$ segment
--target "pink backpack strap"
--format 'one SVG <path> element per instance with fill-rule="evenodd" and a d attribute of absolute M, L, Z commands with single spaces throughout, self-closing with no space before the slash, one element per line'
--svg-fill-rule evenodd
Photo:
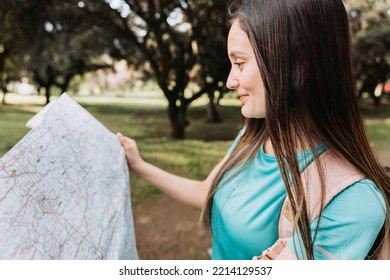
<path fill-rule="evenodd" d="M 302 182 L 305 189 L 305 193 L 308 206 L 308 210 L 311 221 L 315 220 L 319 215 L 321 208 L 321 200 L 320 177 L 316 165 L 316 161 L 320 160 L 324 171 L 325 189 L 325 196 L 323 208 L 339 193 L 352 184 L 365 178 L 365 176 L 358 171 L 350 164 L 338 156 L 331 150 L 327 150 L 315 161 L 309 165 L 301 175 Z M 266 260 L 281 259 L 286 259 L 293 260 L 298 258 L 286 245 L 288 241 L 293 235 L 293 228 L 292 217 L 288 198 L 286 198 L 282 207 L 279 222 L 279 238 L 273 246 L 263 251 L 262 255 L 252 259 Z M 382 247 L 375 259 L 382 260 L 390 260 L 390 235 L 388 234 L 384 237 Z M 330 259 L 337 258 L 322 248 L 318 247 L 324 254 L 328 254 Z"/>
<path fill-rule="evenodd" d="M 322 165 L 325 183 L 325 196 L 323 206 L 324 207 L 340 192 L 352 184 L 365 178 L 366 177 L 350 164 L 336 155 L 330 148 L 319 156 L 317 160 L 313 161 L 301 174 L 301 178 L 304 188 L 308 209 L 309 216 L 311 221 L 315 220 L 319 215 L 321 208 L 321 197 L 320 176 L 318 171 L 316 162 L 319 161 Z M 252 259 L 268 260 L 279 259 L 288 259 L 292 260 L 297 258 L 286 245 L 288 240 L 293 236 L 293 224 L 291 211 L 288 197 L 286 197 L 282 209 L 279 220 L 279 238 L 273 246 L 263 251 L 262 255 Z"/>
<path fill-rule="evenodd" d="M 321 195 L 320 178 L 317 166 L 316 161 L 320 161 L 323 168 L 325 184 L 325 199 L 323 204 L 323 208 L 339 193 L 349 186 L 356 182 L 365 178 L 366 177 L 350 164 L 338 156 L 330 149 L 319 156 L 317 160 L 312 162 L 304 171 L 301 175 L 301 179 L 305 190 L 306 199 L 308 206 L 308 210 L 310 221 L 315 220 L 319 215 L 321 208 Z M 286 198 L 282 207 L 282 210 L 279 221 L 279 238 L 287 238 L 293 236 L 293 228 L 292 217 L 288 198 Z"/>
<path fill-rule="evenodd" d="M 290 238 L 284 239 L 281 238 L 276 241 L 273 246 L 263 251 L 261 256 L 256 256 L 251 259 L 256 260 L 275 260 L 279 259 L 290 260 L 297 260 L 297 257 L 294 252 L 291 251 L 287 245 L 286 247 L 288 239 Z"/>

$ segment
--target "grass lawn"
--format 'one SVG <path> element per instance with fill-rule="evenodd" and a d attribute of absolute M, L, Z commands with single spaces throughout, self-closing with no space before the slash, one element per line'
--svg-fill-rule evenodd
<path fill-rule="evenodd" d="M 140 96 L 134 96 L 118 98 L 110 97 L 76 97 L 74 98 L 109 129 L 114 132 L 120 132 L 136 139 L 140 150 L 145 159 L 168 171 L 195 179 L 201 179 L 205 178 L 218 161 L 222 158 L 237 133 L 240 119 L 240 104 L 234 100 L 224 100 L 225 105 L 220 107 L 219 111 L 224 121 L 218 124 L 209 124 L 204 122 L 205 114 L 205 104 L 208 100 L 202 99 L 189 108 L 188 117 L 190 124 L 186 131 L 187 139 L 179 141 L 170 140 L 170 127 L 167 115 L 165 99 L 157 94 L 150 94 L 146 97 Z M 14 146 L 29 130 L 24 124 L 41 108 L 44 101 L 42 96 L 35 96 L 29 97 L 13 95 L 7 96 L 7 101 L 15 105 L 0 106 L 0 157 Z M 363 101 L 362 107 L 370 139 L 381 160 L 386 164 L 390 166 L 390 105 L 385 105 L 379 109 L 375 108 Z M 142 181 L 132 176 L 132 184 L 138 187 L 133 189 L 133 199 L 135 204 L 144 199 L 159 199 L 160 193 Z"/>

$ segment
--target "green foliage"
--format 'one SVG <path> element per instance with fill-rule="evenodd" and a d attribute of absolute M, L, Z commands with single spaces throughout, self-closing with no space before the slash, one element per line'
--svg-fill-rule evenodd
<path fill-rule="evenodd" d="M 117 11 L 117 16 L 112 18 L 113 22 L 138 49 L 148 63 L 150 71 L 153 75 L 168 101 L 168 114 L 172 130 L 172 138 L 185 138 L 186 116 L 189 104 L 207 92 L 212 106 L 214 101 L 214 92 L 223 90 L 223 86 L 229 69 L 229 63 L 226 53 L 226 37 L 227 33 L 226 20 L 226 8 L 227 0 L 219 1 L 201 0 L 197 1 L 187 0 L 138 1 L 128 0 L 123 0 L 121 5 L 113 8 L 114 1 L 107 0 L 112 8 Z M 127 54 L 131 57 L 134 54 Z"/>
<path fill-rule="evenodd" d="M 353 59 L 356 70 L 356 74 L 359 87 L 359 96 L 364 92 L 368 92 L 372 95 L 377 84 L 385 82 L 389 78 L 390 68 L 390 1 L 386 0 L 346 0 L 346 6 L 349 12 L 353 43 Z"/>
<path fill-rule="evenodd" d="M 1 82 L 6 84 L 10 82 L 10 70 L 6 68 L 6 61 L 11 62 L 18 67 L 15 72 L 22 73 L 36 83 L 38 89 L 45 88 L 48 103 L 51 87 L 56 86 L 62 92 L 66 91 L 71 80 L 77 75 L 81 75 L 87 72 L 111 66 L 112 58 L 118 57 L 118 45 L 114 43 L 117 36 L 114 30 L 104 17 L 91 13 L 82 7 L 82 1 L 69 0 L 65 1 L 55 0 L 40 1 L 36 0 L 6 0 L 5 5 L 0 5 L 0 15 L 2 15 L 0 25 L 0 46 L 0 66 Z M 12 80 L 16 80 L 20 77 L 15 76 Z M 4 92 L 6 87 L 2 86 Z"/>
<path fill-rule="evenodd" d="M 364 31 L 357 33 L 354 45 L 354 59 L 356 67 L 356 73 L 358 78 L 363 81 L 369 80 L 373 81 L 374 87 L 375 89 L 376 84 L 382 82 L 386 81 L 390 72 L 390 23 Z"/>
<path fill-rule="evenodd" d="M 28 75 L 37 85 L 39 89 L 44 88 L 49 102 L 51 87 L 56 86 L 61 92 L 66 91 L 73 77 L 103 67 L 107 67 L 113 59 L 125 59 L 130 63 L 142 68 L 148 77 L 153 76 L 169 102 L 169 117 L 173 137 L 183 138 L 187 109 L 190 103 L 205 93 L 209 94 L 212 103 L 215 91 L 222 91 L 229 67 L 229 63 L 226 54 L 226 6 L 227 0 L 219 1 L 202 0 L 198 1 L 186 0 L 139 1 L 127 0 L 114 1 L 110 0 L 45 0 L 6 0 L 0 7 L 0 15 L 5 15 L 0 23 L 0 47 L 7 50 L 2 52 L 10 58 L 8 52 L 14 44 L 19 51 L 13 50 L 13 56 L 20 62 L 18 70 L 25 70 Z M 0 55 L 0 73 L 5 73 L 6 69 L 2 66 L 4 59 Z M 14 29 L 19 36 L 13 36 Z"/>
<path fill-rule="evenodd" d="M 64 92 L 73 78 L 102 67 L 109 67 L 115 59 L 124 59 L 142 69 L 147 77 L 153 76 L 168 102 L 168 112 L 170 135 L 179 138 L 184 138 L 186 130 L 190 135 L 192 128 L 188 126 L 187 110 L 190 104 L 207 92 L 211 104 L 210 111 L 215 111 L 213 104 L 215 93 L 223 94 L 226 89 L 224 86 L 230 66 L 226 53 L 226 8 L 227 0 L 163 0 L 159 1 L 111 0 L 4 0 L 0 6 L 0 87 L 5 93 L 7 84 L 26 76 L 34 80 L 38 88 L 45 88 L 48 96 L 53 85 Z M 389 61 L 389 49 L 388 45 L 389 31 L 390 4 L 388 0 L 345 0 L 349 13 L 354 44 L 354 59 L 360 83 L 382 81 L 388 77 Z"/>
<path fill-rule="evenodd" d="M 357 33 L 361 31 L 369 30 L 376 27 L 389 23 L 389 18 L 390 2 L 387 0 L 344 0 L 347 9 L 349 14 L 349 19 L 351 27 L 351 31 L 353 36 Z"/>
<path fill-rule="evenodd" d="M 23 7 L 19 1 L 4 0 L 0 6 L 0 89 L 4 94 L 7 92 L 7 85 L 12 82 L 20 79 L 25 73 L 22 69 L 22 65 L 20 57 L 18 55 L 19 51 L 23 49 L 27 40 L 24 34 L 22 25 L 14 19 L 18 18 L 21 14 Z M 2 102 L 5 103 L 5 94 Z"/>
<path fill-rule="evenodd" d="M 58 1 L 52 0 L 45 7 L 34 15 L 35 31 L 37 36 L 31 41 L 31 45 L 23 53 L 23 58 L 26 63 L 28 71 L 31 77 L 40 87 L 45 87 L 47 96 L 50 87 L 55 85 L 60 88 L 62 92 L 66 91 L 72 78 L 77 75 L 81 75 L 89 71 L 94 71 L 101 68 L 109 67 L 111 61 L 102 59 L 102 55 L 112 53 L 115 48 L 113 44 L 114 36 L 112 30 L 103 20 L 95 15 L 90 15 L 86 16 L 85 10 L 78 5 L 77 1 Z"/>

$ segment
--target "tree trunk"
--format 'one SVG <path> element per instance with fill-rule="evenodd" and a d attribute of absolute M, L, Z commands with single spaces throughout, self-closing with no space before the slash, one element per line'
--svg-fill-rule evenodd
<path fill-rule="evenodd" d="M 4 81 L 3 80 L 3 73 L 4 73 L 1 69 L 0 71 L 0 90 L 1 90 L 3 94 L 2 103 L 3 105 L 7 105 L 6 100 L 6 95 L 8 91 L 6 82 Z M 1 64 L 0 67 L 2 70 L 3 66 L 3 61 L 0 60 Z"/>
<path fill-rule="evenodd" d="M 380 102 L 381 96 L 378 96 L 372 95 L 374 107 L 378 107 L 380 106 Z"/>
<path fill-rule="evenodd" d="M 214 101 L 214 93 L 208 93 L 209 101 L 207 110 L 206 121 L 208 123 L 218 123 L 222 121 L 220 116 L 217 110 L 216 105 Z"/>
<path fill-rule="evenodd" d="M 6 83 L 3 79 L 4 75 L 4 72 L 5 60 L 8 53 L 8 49 L 4 49 L 4 45 L 1 53 L 0 54 L 0 89 L 1 89 L 3 93 L 2 104 L 5 105 L 6 105 L 6 98 L 7 88 Z"/>
<path fill-rule="evenodd" d="M 188 104 L 184 102 L 181 102 L 179 106 L 176 104 L 176 100 L 170 100 L 169 102 L 168 109 L 168 113 L 171 125 L 171 137 L 175 139 L 184 139 L 185 137 L 185 128 L 187 124 L 187 120 L 186 119 Z"/>
<path fill-rule="evenodd" d="M 60 88 L 61 92 L 61 95 L 67 91 L 71 80 L 72 79 L 72 75 L 67 74 L 65 78 L 63 83 L 59 84 L 56 85 Z"/>
<path fill-rule="evenodd" d="M 380 100 L 384 92 L 384 83 L 381 83 L 381 82 L 376 85 L 374 90 L 372 96 L 374 100 L 374 105 L 375 107 L 379 107 L 380 103 Z"/>
<path fill-rule="evenodd" d="M 45 90 L 46 104 L 47 105 L 50 101 L 50 90 L 51 86 L 50 85 L 46 85 L 44 86 Z"/>
<path fill-rule="evenodd" d="M 6 93 L 4 90 L 3 92 L 2 105 L 7 105 L 6 100 Z"/>

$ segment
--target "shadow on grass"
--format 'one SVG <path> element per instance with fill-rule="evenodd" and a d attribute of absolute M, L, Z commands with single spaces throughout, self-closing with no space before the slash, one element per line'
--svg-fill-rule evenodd
<path fill-rule="evenodd" d="M 363 98 L 359 100 L 359 105 L 364 118 L 367 119 L 390 119 L 390 100 L 383 99 L 381 104 L 377 107 L 374 106 L 372 100 L 369 98 Z"/>

